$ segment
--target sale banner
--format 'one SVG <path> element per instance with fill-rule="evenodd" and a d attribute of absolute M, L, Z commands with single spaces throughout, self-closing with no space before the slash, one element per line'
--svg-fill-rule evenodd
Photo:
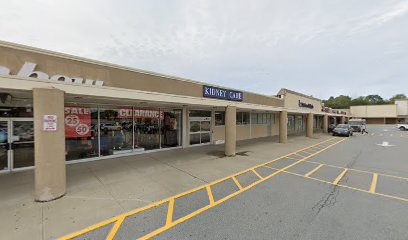
<path fill-rule="evenodd" d="M 67 106 L 64 108 L 65 136 L 67 138 L 91 137 L 91 112 L 89 107 L 73 106 Z"/>
<path fill-rule="evenodd" d="M 164 115 L 163 111 L 155 110 L 157 109 L 152 109 L 126 108 L 119 108 L 118 111 L 118 118 L 123 118 L 132 119 L 134 114 L 134 116 L 136 119 L 140 118 L 155 119 L 159 119 L 160 117 L 161 121 L 164 117 Z M 132 112 L 133 110 L 133 114 L 132 116 Z"/>

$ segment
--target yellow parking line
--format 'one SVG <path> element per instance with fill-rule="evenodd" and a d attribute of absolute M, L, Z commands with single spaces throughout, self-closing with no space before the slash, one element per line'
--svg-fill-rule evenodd
<path fill-rule="evenodd" d="M 374 193 L 376 192 L 376 187 L 378 179 L 378 174 L 376 173 L 373 174 L 372 182 L 370 187 L 369 192 Z"/>
<path fill-rule="evenodd" d="M 346 185 L 338 184 L 334 186 L 337 186 L 358 191 L 367 193 L 379 196 L 390 198 L 406 202 L 408 202 L 408 199 L 404 198 L 381 193 L 375 192 L 371 192 L 367 190 L 362 189 L 348 186 Z M 296 173 L 288 171 L 284 171 L 282 172 L 297 176 L 302 177 L 313 180 L 329 184 L 333 185 L 333 183 L 328 181 L 311 177 L 306 177 L 303 175 Z"/>
<path fill-rule="evenodd" d="M 303 150 L 305 151 L 301 151 L 306 153 L 309 154 L 314 154 L 310 152 Z"/>
<path fill-rule="evenodd" d="M 338 166 L 334 165 L 326 164 L 320 162 L 310 161 L 308 160 L 304 162 L 306 162 L 316 164 L 322 164 L 324 166 L 332 167 L 334 168 L 345 169 L 345 167 Z M 378 175 L 383 176 L 399 179 L 408 181 L 408 178 L 404 177 L 403 177 L 392 175 L 381 173 L 377 173 Z M 375 172 L 363 170 L 357 169 L 349 169 L 349 171 L 353 171 L 358 172 L 371 174 L 375 173 Z"/>
<path fill-rule="evenodd" d="M 190 214 L 178 219 L 171 224 L 171 226 L 165 226 L 154 231 L 140 238 L 139 239 L 139 240 L 143 240 L 148 239 L 157 235 L 182 222 L 183 222 L 201 213 L 202 212 L 207 210 L 221 203 L 226 201 L 231 198 L 255 186 L 261 182 L 265 181 L 273 177 L 291 167 L 301 162 L 306 161 L 304 160 L 299 160 L 299 161 L 292 164 L 282 169 L 277 170 L 277 171 L 261 180 L 255 182 L 244 188 L 229 195 L 222 199 L 217 201 L 213 206 L 208 205 Z M 306 158 L 306 159 L 315 155 L 333 146 L 346 140 L 346 138 L 341 140 L 330 145 L 316 153 Z"/>
<path fill-rule="evenodd" d="M 303 155 L 302 155 L 298 153 L 293 154 L 301 157 L 302 157 L 302 159 L 306 157 L 308 157 Z M 299 158 L 299 160 L 300 160 L 300 159 Z"/>
<path fill-rule="evenodd" d="M 333 182 L 334 185 L 337 185 L 347 172 L 348 170 L 348 168 L 345 168 L 341 174 L 339 175 L 338 176 Z"/>
<path fill-rule="evenodd" d="M 322 148 L 316 146 L 311 148 L 317 148 L 315 149 L 321 150 Z"/>
<path fill-rule="evenodd" d="M 248 171 L 248 169 L 242 171 L 223 178 L 213 182 L 190 190 L 165 199 L 158 201 L 146 206 L 130 211 L 93 225 L 78 231 L 72 233 L 59 238 L 59 240 L 66 240 L 71 239 L 109 224 L 117 221 L 122 218 L 139 213 L 158 206 L 167 202 L 168 204 L 172 200 L 174 201 L 175 199 L 200 190 L 209 186 L 211 186 L 229 179 L 244 173 Z M 161 232 L 190 218 L 206 210 L 219 204 L 256 185 L 274 176 L 282 171 L 280 170 L 258 181 L 253 183 L 246 187 L 216 202 L 212 205 L 210 204 L 203 208 L 192 213 L 188 215 L 171 222 L 170 224 L 158 229 L 147 235 L 141 239 L 146 239 L 150 236 L 154 236 Z M 347 139 L 344 139 L 331 143 L 330 142 L 337 139 L 335 138 L 331 138 L 315 144 L 304 148 L 269 161 L 250 168 L 251 169 L 264 166 L 273 162 L 280 160 L 304 150 L 317 146 L 322 145 L 329 142 L 331 144 L 323 148 L 317 152 L 309 156 L 302 159 L 295 159 L 299 161 L 283 169 L 284 170 L 298 163 L 303 162 L 307 159 L 322 152 L 327 149 Z M 174 202 L 173 205 L 174 208 Z"/>
<path fill-rule="evenodd" d="M 323 164 L 318 165 L 316 168 L 315 168 L 303 176 L 307 177 L 311 175 L 323 166 Z"/>
<path fill-rule="evenodd" d="M 232 179 L 240 190 L 243 188 L 236 178 L 235 177 L 234 175 L 232 178 Z"/>
<path fill-rule="evenodd" d="M 168 207 L 168 209 L 166 221 L 166 226 L 171 224 L 172 222 L 173 215 L 174 209 L 174 198 L 172 199 L 170 199 Z"/>
<path fill-rule="evenodd" d="M 207 186 L 206 189 L 207 189 L 207 193 L 209 197 L 210 206 L 211 205 L 215 204 L 214 203 L 214 198 L 212 193 L 211 186 Z"/>
<path fill-rule="evenodd" d="M 123 222 L 125 218 L 124 216 L 120 218 L 119 218 L 113 227 L 106 239 L 107 240 L 112 240 L 116 234 L 118 230 Z"/>
<path fill-rule="evenodd" d="M 260 179 L 263 179 L 263 177 L 254 169 L 252 169 L 252 172 L 256 175 L 258 175 L 256 176 Z"/>

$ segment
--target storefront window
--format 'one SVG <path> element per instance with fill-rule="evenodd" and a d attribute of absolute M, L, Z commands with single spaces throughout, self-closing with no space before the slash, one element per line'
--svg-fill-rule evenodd
<path fill-rule="evenodd" d="M 303 121 L 304 123 L 303 118 L 303 116 L 297 116 L 297 130 L 300 131 L 304 130 L 304 126 Z"/>
<path fill-rule="evenodd" d="M 133 113 L 131 107 L 121 107 L 117 108 L 106 108 L 100 109 L 100 154 L 103 156 L 110 155 L 114 155 L 132 151 L 133 145 L 133 134 L 132 130 L 133 124 Z"/>
<path fill-rule="evenodd" d="M 242 124 L 245 124 L 243 125 L 249 124 L 249 112 L 243 112 L 242 115 Z"/>
<path fill-rule="evenodd" d="M 0 109 L 0 116 L 1 118 L 14 117 L 22 117 L 29 118 L 33 117 L 33 108 L 31 107 L 15 107 L 1 106 Z"/>
<path fill-rule="evenodd" d="M 66 148 L 66 161 L 88 158 L 97 157 L 99 156 L 98 133 L 98 109 L 86 106 L 65 106 L 64 111 L 65 132 Z"/>
<path fill-rule="evenodd" d="M 221 111 L 216 111 L 215 114 L 215 124 L 216 126 L 220 126 L 225 125 L 225 112 Z"/>
<path fill-rule="evenodd" d="M 164 120 L 163 118 L 160 125 L 161 127 L 161 147 L 164 148 L 174 147 L 181 146 L 182 120 L 182 111 L 180 110 L 165 110 L 164 109 L 163 114 Z"/>
<path fill-rule="evenodd" d="M 236 115 L 236 124 L 238 125 L 242 125 L 249 124 L 249 112 L 237 112 Z"/>
<path fill-rule="evenodd" d="M 293 131 L 295 128 L 295 117 L 292 115 L 288 115 L 288 130 L 289 130 Z"/>
<path fill-rule="evenodd" d="M 135 108 L 135 125 L 134 129 L 135 141 L 134 143 L 135 147 L 135 151 L 140 151 L 151 150 L 160 148 L 160 139 L 159 128 L 160 123 L 164 118 L 163 112 L 158 109 Z"/>

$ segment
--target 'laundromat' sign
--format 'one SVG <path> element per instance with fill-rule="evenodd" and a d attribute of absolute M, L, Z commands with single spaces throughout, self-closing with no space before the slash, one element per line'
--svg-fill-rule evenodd
<path fill-rule="evenodd" d="M 243 93 L 239 91 L 235 91 L 209 86 L 204 85 L 203 88 L 203 95 L 204 97 L 222 99 L 234 101 L 243 101 Z"/>

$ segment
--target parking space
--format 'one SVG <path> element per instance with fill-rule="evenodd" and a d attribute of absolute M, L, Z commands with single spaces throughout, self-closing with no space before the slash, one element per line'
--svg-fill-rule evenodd
<path fill-rule="evenodd" d="M 216 206 L 274 176 L 292 167 L 305 161 L 309 158 L 335 145 L 344 141 L 345 139 L 332 138 L 322 142 L 297 151 L 256 166 L 235 174 L 200 187 L 160 201 L 146 207 L 123 214 L 104 222 L 61 238 L 59 239 L 86 239 L 90 232 L 98 232 L 105 233 L 106 225 L 110 225 L 114 224 L 111 228 L 108 239 L 122 239 L 123 235 L 123 231 L 127 234 L 131 234 L 132 238 L 147 239 L 156 235 L 207 210 Z M 133 221 L 134 224 L 138 224 L 136 220 L 138 214 L 146 214 L 146 211 L 155 211 L 155 214 L 148 214 L 150 219 L 152 216 L 162 220 L 156 220 L 142 231 L 145 235 L 141 236 L 135 229 L 129 230 L 122 230 L 128 228 L 129 221 Z M 282 167 L 278 170 L 274 171 L 270 165 L 279 163 L 280 162 L 284 163 L 276 166 Z M 303 152 L 308 152 L 309 155 L 298 158 Z M 290 159 L 291 156 L 298 160 Z M 316 148 L 312 149 L 316 145 L 320 151 Z M 132 220 L 128 220 L 131 215 Z M 167 207 L 167 211 L 163 210 Z"/>

